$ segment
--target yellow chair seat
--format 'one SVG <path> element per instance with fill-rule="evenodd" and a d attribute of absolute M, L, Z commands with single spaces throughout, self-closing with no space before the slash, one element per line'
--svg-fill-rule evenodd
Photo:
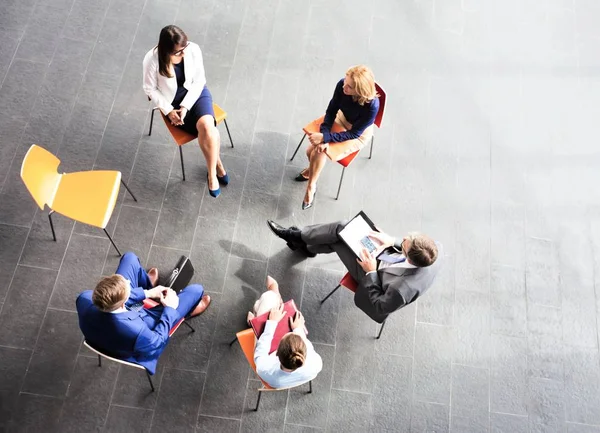
<path fill-rule="evenodd" d="M 55 211 L 77 221 L 104 229 L 108 223 L 114 209 L 120 186 L 121 173 L 117 171 L 86 171 L 63 174 L 53 202 L 48 206 Z"/>
<path fill-rule="evenodd" d="M 215 103 L 213 103 L 213 110 L 215 115 L 215 119 L 217 123 L 218 124 L 225 120 L 227 116 L 227 113 L 219 106 Z"/>

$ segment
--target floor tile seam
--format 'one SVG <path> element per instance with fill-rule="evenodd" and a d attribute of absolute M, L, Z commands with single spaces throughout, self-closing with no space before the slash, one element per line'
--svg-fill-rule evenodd
<path fill-rule="evenodd" d="M 249 377 L 248 378 L 245 387 L 244 392 L 244 396 L 241 414 L 240 415 L 240 422 L 239 433 L 243 433 L 242 426 L 243 428 L 244 414 L 246 411 L 245 409 L 247 406 L 249 396 L 250 380 L 254 380 Z M 262 396 L 258 390 L 258 396 L 257 398 Z M 250 370 L 250 368 L 247 369 Z M 255 375 L 258 376 L 258 374 Z"/>
<path fill-rule="evenodd" d="M 113 100 L 100 138 L 100 144 L 97 149 L 92 165 L 92 169 L 96 165 L 102 146 L 103 139 L 113 111 L 119 87 L 123 81 L 125 74 L 126 67 L 123 67 Z M 90 64 L 99 42 L 101 33 L 107 18 L 111 2 L 109 2 L 104 12 L 104 15 L 100 29 L 96 38 L 92 52 L 84 73 L 84 77 L 87 75 Z M 139 24 L 141 20 L 141 15 L 136 26 L 136 30 L 131 41 L 127 57 L 127 60 L 129 60 L 134 42 L 139 28 Z M 147 0 L 145 0 L 142 10 L 142 14 L 146 7 Z M 110 75 L 114 76 L 116 74 L 105 74 L 97 72 L 95 73 L 106 75 Z M 143 133 L 143 129 L 140 135 L 140 140 Z M 79 90 L 77 99 L 79 99 Z M 139 147 L 139 140 L 138 145 Z"/>
<path fill-rule="evenodd" d="M 153 412 L 153 409 L 149 409 L 140 407 L 132 406 L 121 404 L 110 403 L 109 406 L 112 407 L 117 407 L 121 408 L 134 409 L 146 411 Z"/>
<path fill-rule="evenodd" d="M 217 313 L 215 325 L 212 332 L 210 347 L 206 366 L 207 376 L 209 371 L 211 358 L 215 344 L 215 336 L 217 332 L 222 314 L 222 310 L 220 307 Z M 226 283 L 231 257 L 231 250 L 233 246 L 232 242 L 227 257 L 227 262 L 225 266 L 223 284 L 221 288 L 221 293 L 224 293 L 224 287 Z M 204 400 L 207 380 L 206 378 L 202 388 L 200 402 L 196 416 L 196 426 L 200 415 L 202 415 L 201 411 Z M 237 217 L 234 223 L 232 238 L 235 236 L 235 232 L 237 225 Z M 242 413 L 240 413 L 240 432 L 241 430 L 241 419 L 243 411 L 242 407 Z M 246 13 L 244 11 L 244 19 Z M 244 405 L 245 403 L 245 396 L 244 398 Z M 238 38 L 238 44 L 239 42 L 239 36 Z M 237 53 L 237 46 L 236 51 Z"/>
<path fill-rule="evenodd" d="M 191 250 L 191 247 L 190 249 L 180 248 L 170 247 L 157 244 L 153 244 L 155 243 L 151 244 L 151 247 L 155 247 L 154 246 L 164 249 L 175 251 L 187 252 L 189 256 L 189 254 Z"/>
<path fill-rule="evenodd" d="M 211 418 L 221 419 L 228 420 L 237 421 L 241 421 L 241 418 L 226 417 L 222 416 L 212 415 L 206 415 L 200 414 L 200 416 Z"/>
<path fill-rule="evenodd" d="M 325 428 L 303 424 L 295 423 L 284 423 L 284 428 L 285 426 L 286 425 L 302 427 L 306 427 L 311 429 L 315 429 L 318 431 L 324 431 L 325 429 Z"/>
<path fill-rule="evenodd" d="M 164 367 L 161 372 L 160 377 L 160 379 L 155 391 L 156 393 L 156 397 L 154 407 L 152 410 L 152 414 L 150 418 L 150 423 L 148 427 L 148 431 L 151 431 L 152 425 L 154 421 L 156 410 L 160 396 L 160 391 L 162 384 L 163 378 L 165 377 L 166 373 L 166 367 Z"/>
<path fill-rule="evenodd" d="M 174 370 L 192 373 L 198 373 L 202 374 L 206 376 L 207 375 L 207 371 L 197 370 L 195 370 L 187 368 L 176 367 L 172 367 L 167 364 L 166 366 L 165 364 L 164 370 Z"/>
<path fill-rule="evenodd" d="M 0 85 L 0 89 L 2 89 L 4 82 L 13 63 L 16 55 L 26 32 L 29 26 L 32 15 L 30 12 L 23 34 L 20 38 L 6 73 Z M 34 107 L 38 100 L 42 91 L 42 85 L 45 81 L 49 68 L 53 61 L 58 49 L 58 44 L 57 44 L 48 63 L 47 63 L 40 86 L 35 98 Z M 31 118 L 31 109 L 29 115 L 26 120 L 25 125 L 19 136 L 19 144 L 14 152 L 8 172 L 10 172 L 10 168 L 12 168 L 15 162 L 19 148 L 23 145 L 21 141 L 26 128 L 29 126 L 29 122 Z M 67 14 L 67 18 L 60 32 L 61 37 L 68 19 L 73 9 L 75 1 L 73 2 L 69 11 Z M 8 176 L 6 176 L 3 181 L 0 190 L 0 192 L 3 192 Z M 71 114 L 75 104 L 74 102 L 66 116 L 70 119 L 71 118 Z M 32 14 L 34 11 L 41 0 L 36 0 Z M 60 147 L 64 134 L 63 134 L 58 145 L 57 152 Z"/>
<path fill-rule="evenodd" d="M 109 241 L 106 236 L 102 236 L 88 233 L 84 233 L 74 232 L 74 235 L 92 238 L 97 239 L 101 239 Z"/>
<path fill-rule="evenodd" d="M 33 227 L 34 223 L 32 222 L 31 226 L 29 227 L 28 232 L 23 243 L 23 245 L 19 254 L 19 257 L 16 263 L 15 268 L 13 272 L 8 285 L 8 289 L 4 297 L 2 305 L 0 305 L 0 317 L 2 313 L 6 304 L 6 301 L 10 295 L 13 281 L 18 269 L 19 264 L 23 258 L 23 254 Z M 33 222 L 35 219 L 39 211 L 36 207 L 35 213 L 34 211 Z M 19 388 L 21 389 L 23 382 Z"/>
<path fill-rule="evenodd" d="M 232 71 L 235 65 L 238 54 L 241 38 L 242 32 L 242 28 L 247 16 L 248 8 L 244 3 L 244 7 L 243 16 L 240 25 L 239 31 L 236 43 L 236 47 L 230 68 L 229 75 L 226 88 L 224 98 L 223 96 L 223 101 L 227 101 L 227 99 L 229 92 L 229 88 L 231 83 Z M 208 27 L 207 32 L 208 34 Z"/>
<path fill-rule="evenodd" d="M 146 8 L 147 2 L 149 0 L 145 0 L 136 25 L 136 30 L 133 36 L 128 55 L 127 60 L 125 63 L 119 84 L 119 88 L 121 86 L 126 69 L 130 61 L 130 56 L 132 48 L 136 38 L 143 13 Z M 136 149 L 136 150 L 129 175 L 127 179 L 128 184 L 133 174 L 133 169 L 135 166 L 139 152 L 140 146 L 144 133 L 144 129 L 142 128 Z M 116 220 L 113 232 L 113 236 L 115 234 L 116 230 L 123 206 L 127 205 L 126 204 L 126 198 L 127 194 L 125 192 L 124 195 L 123 201 L 118 207 Z M 115 95 L 107 121 L 107 125 L 111 114 L 114 107 L 114 104 L 117 98 L 117 95 Z M 103 271 L 106 266 L 107 261 L 109 252 L 107 251 L 104 261 L 103 266 Z M 110 4 L 108 5 L 104 19 L 105 21 L 107 15 L 110 8 Z M 146 116 L 144 119 L 144 127 L 145 125 L 145 120 L 152 111 L 152 110 L 146 112 Z M 93 166 L 95 166 L 98 158 L 99 152 L 98 150 Z M 105 130 L 104 129 L 102 136 L 103 138 Z M 118 86 L 117 88 L 117 94 L 118 92 Z M 99 150 L 102 146 L 101 144 Z M 90 59 L 91 62 L 91 56 Z M 106 130 L 106 124 L 105 127 Z"/>
<path fill-rule="evenodd" d="M 66 312 L 70 313 L 77 314 L 77 309 L 71 310 L 63 308 L 56 308 L 49 305 L 47 307 L 47 310 L 51 310 L 55 311 Z"/>
<path fill-rule="evenodd" d="M 600 349 L 600 331 L 599 327 L 600 323 L 600 309 L 597 307 L 600 306 L 598 295 L 598 291 L 594 285 L 594 291 L 593 289 L 594 299 L 596 308 L 594 310 L 596 318 L 595 322 L 596 328 L 596 347 Z M 588 228 L 590 235 L 593 231 L 592 223 L 591 218 L 588 218 Z M 594 283 L 596 280 L 597 274 L 596 270 L 596 266 L 593 266 L 592 271 L 592 276 Z M 592 254 L 594 254 L 594 247 L 592 243 Z M 600 358 L 597 366 L 600 368 Z"/>
<path fill-rule="evenodd" d="M 66 400 L 66 398 L 63 398 L 56 396 L 45 394 L 28 392 L 26 391 L 21 391 L 20 390 L 19 395 L 30 395 L 40 397 L 48 398 L 62 401 L 64 403 Z"/>
<path fill-rule="evenodd" d="M 14 350 L 28 351 L 33 352 L 33 349 L 29 348 L 22 347 L 18 346 L 14 346 L 5 344 L 0 344 L 0 348 L 4 348 Z"/>
<path fill-rule="evenodd" d="M 516 414 L 505 412 L 496 411 L 490 410 L 490 415 L 493 414 L 508 415 L 517 417 L 522 418 L 529 418 L 529 415 Z"/>
<path fill-rule="evenodd" d="M 40 4 L 40 0 L 36 0 L 31 11 L 30 11 L 28 15 L 27 22 L 24 27 L 24 29 L 17 39 L 18 41 L 13 54 L 6 70 L 6 73 L 0 82 L 0 88 L 1 90 L 5 81 L 9 71 L 13 63 L 16 58 L 16 55 L 21 44 L 24 38 L 26 32 L 29 27 L 32 15 L 36 10 L 39 4 Z M 62 34 L 62 28 L 61 31 Z M 70 10 L 69 13 L 70 15 Z"/>
<path fill-rule="evenodd" d="M 329 390 L 328 402 L 326 407 L 327 411 L 325 419 L 325 429 L 328 430 L 329 420 L 330 416 L 329 415 L 330 411 L 333 386 L 335 375 L 335 362 L 337 355 L 337 344 L 334 349 L 333 357 L 331 365 L 331 377 L 328 390 Z M 335 330 L 336 330 L 335 337 L 337 341 L 337 335 L 338 335 L 341 310 L 341 297 L 338 296 L 338 314 L 337 314 Z M 312 13 L 312 7 L 309 11 L 309 19 Z M 313 217 L 314 219 L 314 212 Z"/>
<path fill-rule="evenodd" d="M 111 408 L 111 406 L 117 386 L 122 365 L 119 362 L 116 369 L 116 376 L 114 380 L 113 386 L 106 410 L 106 414 L 104 418 L 104 422 L 102 424 L 102 428 L 104 429 L 108 420 Z M 100 355 L 98 355 L 98 359 L 100 359 Z"/>
<path fill-rule="evenodd" d="M 342 388 L 332 387 L 331 386 L 331 390 L 339 391 L 356 394 L 363 395 L 373 396 L 373 393 L 364 392 L 360 391 L 351 390 Z"/>
<path fill-rule="evenodd" d="M 599 427 L 600 427 L 600 424 L 594 424 L 582 423 L 573 421 L 569 421 L 566 419 L 565 418 L 565 423 L 569 424 L 573 424 L 582 426 Z"/>
<path fill-rule="evenodd" d="M 168 189 L 168 179 L 164 186 L 160 209 L 158 212 L 158 216 L 155 225 L 153 234 L 152 239 L 150 243 L 150 247 L 144 261 L 148 267 L 148 262 L 152 245 L 154 245 L 154 241 L 156 237 L 161 216 L 162 216 L 162 211 L 164 202 Z M 169 177 L 173 167 L 173 159 L 171 165 L 169 169 Z"/>
<path fill-rule="evenodd" d="M 164 245 L 153 243 L 150 244 L 150 249 L 152 249 L 152 247 L 157 247 L 162 249 L 166 249 L 174 251 L 180 251 L 185 252 L 188 257 L 189 257 L 193 246 L 193 243 L 190 248 L 179 248 L 171 247 Z M 147 266 L 151 266 L 151 264 L 147 264 Z"/>
<path fill-rule="evenodd" d="M 25 267 L 30 268 L 43 270 L 55 272 L 58 274 L 59 269 L 57 269 L 45 267 L 40 266 L 32 265 L 25 263 L 17 263 L 17 267 L 22 266 L 20 267 Z"/>

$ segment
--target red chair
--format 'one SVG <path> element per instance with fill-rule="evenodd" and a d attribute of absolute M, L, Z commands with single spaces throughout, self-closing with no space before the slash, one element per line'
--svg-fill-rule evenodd
<path fill-rule="evenodd" d="M 358 287 L 358 283 L 354 279 L 348 271 L 342 278 L 337 286 L 324 298 L 319 303 L 322 304 L 331 296 L 342 286 L 343 286 L 350 290 L 351 292 L 355 293 Z M 385 323 L 385 319 L 381 324 L 378 334 L 377 333 L 376 339 L 379 339 L 382 333 Z"/>
<path fill-rule="evenodd" d="M 168 118 L 161 112 L 161 115 L 168 129 L 179 149 L 182 171 L 183 180 L 185 181 L 185 173 L 183 155 L 181 146 L 196 139 L 198 135 L 193 135 L 171 124 Z M 231 145 L 232 149 L 234 146 L 226 119 L 228 114 L 219 106 L 215 103 L 213 103 L 213 110 L 215 114 L 215 120 L 217 124 L 224 122 Z M 151 136 L 153 125 L 154 114 L 156 110 L 160 111 L 158 107 L 153 107 L 151 113 L 150 126 L 148 135 Z"/>
<path fill-rule="evenodd" d="M 383 120 L 386 102 L 386 94 L 379 84 L 375 83 L 376 90 L 379 95 L 379 109 L 374 122 L 374 123 L 379 129 Z M 323 116 L 306 125 L 303 129 L 304 133 L 302 138 L 290 160 L 291 162 L 296 155 L 307 134 L 321 131 L 320 127 L 325 117 Z M 336 201 L 338 199 L 342 184 L 345 168 L 349 166 L 356 157 L 360 151 L 359 150 L 338 161 L 337 162 L 343 167 L 336 197 Z M 345 130 L 335 123 L 332 128 L 332 132 L 340 132 Z M 370 148 L 369 159 L 371 159 L 372 155 L 374 139 L 374 134 L 372 137 Z"/>
<path fill-rule="evenodd" d="M 155 391 L 150 372 L 143 366 L 135 363 L 119 359 L 111 356 L 105 353 L 98 348 L 93 346 L 86 340 L 82 343 L 89 349 L 98 355 L 98 366 L 101 367 L 102 366 L 101 361 L 102 357 L 115 362 L 132 367 L 144 370 L 146 374 L 153 393 Z M 185 321 L 185 318 L 181 318 L 169 332 L 169 337 L 173 335 L 181 325 L 182 323 L 186 325 L 190 328 L 191 332 L 195 332 L 195 329 Z M 144 299 L 144 308 L 148 309 L 158 305 L 157 302 L 150 299 Z"/>

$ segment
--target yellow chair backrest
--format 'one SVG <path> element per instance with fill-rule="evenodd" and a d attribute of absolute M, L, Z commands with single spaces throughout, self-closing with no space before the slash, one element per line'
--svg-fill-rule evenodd
<path fill-rule="evenodd" d="M 46 203 L 51 208 L 62 176 L 57 170 L 60 163 L 59 159 L 51 153 L 38 145 L 33 144 L 28 151 L 23 161 L 21 169 L 21 177 L 30 193 L 39 207 L 43 210 Z"/>
<path fill-rule="evenodd" d="M 256 366 L 254 362 L 254 355 L 255 343 L 256 341 L 254 332 L 252 328 L 250 328 L 243 331 L 238 332 L 236 335 L 239 343 L 245 356 L 253 371 L 256 373 Z M 272 389 L 270 386 L 261 379 L 261 381 L 266 389 Z"/>

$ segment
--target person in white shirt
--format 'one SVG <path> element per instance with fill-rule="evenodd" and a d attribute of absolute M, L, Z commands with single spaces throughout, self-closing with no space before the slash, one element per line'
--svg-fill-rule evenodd
<path fill-rule="evenodd" d="M 307 339 L 305 331 L 305 321 L 303 315 L 299 312 L 289 318 L 292 331 L 285 335 L 281 340 L 276 351 L 269 355 L 269 351 L 278 322 L 284 318 L 286 314 L 281 304 L 271 310 L 264 331 L 258 340 L 255 350 L 254 359 L 256 366 L 256 371 L 260 378 L 273 388 L 285 388 L 297 386 L 314 379 L 322 369 L 322 359 L 315 351 L 311 342 Z"/>
<path fill-rule="evenodd" d="M 169 25 L 161 30 L 158 45 L 149 51 L 143 61 L 143 89 L 154 105 L 159 108 L 172 124 L 192 135 L 197 135 L 199 144 L 205 158 L 208 171 L 207 177 L 209 194 L 216 198 L 220 193 L 219 184 L 227 185 L 230 180 L 220 158 L 220 137 L 216 124 L 212 96 L 206 85 L 206 79 L 201 49 L 197 44 L 190 42 L 184 31 L 177 26 Z"/>

